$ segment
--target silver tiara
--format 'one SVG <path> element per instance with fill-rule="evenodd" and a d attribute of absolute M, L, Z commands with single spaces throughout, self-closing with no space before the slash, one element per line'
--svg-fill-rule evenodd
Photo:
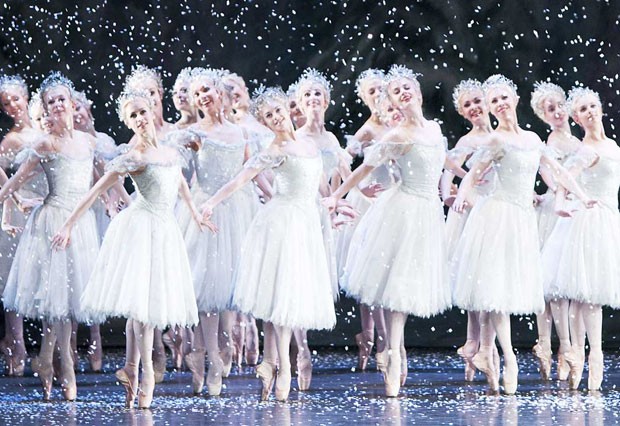
<path fill-rule="evenodd" d="M 62 86 L 66 87 L 69 91 L 71 98 L 75 97 L 74 96 L 75 90 L 73 83 L 65 76 L 61 73 L 57 71 L 53 71 L 44 79 L 40 86 L 39 90 L 42 98 L 46 92 L 57 86 Z"/>
<path fill-rule="evenodd" d="M 0 78 L 0 93 L 6 90 L 11 87 L 15 87 L 20 89 L 26 94 L 28 93 L 28 89 L 27 85 L 21 76 L 17 75 L 12 75 L 10 76 L 6 75 L 2 75 Z"/>
<path fill-rule="evenodd" d="M 177 86 L 184 84 L 189 84 L 191 77 L 192 68 L 190 67 L 186 67 L 181 70 L 177 76 L 175 82 L 173 86 L 173 92 Z"/>
<path fill-rule="evenodd" d="M 299 97 L 299 91 L 302 86 L 308 83 L 316 83 L 322 86 L 326 92 L 329 99 L 330 94 L 332 90 L 332 85 L 324 75 L 317 70 L 312 68 L 307 68 L 300 77 L 294 84 L 297 88 L 296 92 Z"/>
<path fill-rule="evenodd" d="M 257 118 L 259 118 L 259 110 L 267 103 L 272 101 L 281 102 L 288 109 L 288 95 L 279 87 L 266 87 L 261 84 L 258 88 L 253 91 L 250 107 L 250 112 Z"/>
<path fill-rule="evenodd" d="M 163 93 L 163 85 L 160 73 L 154 69 L 147 67 L 143 65 L 137 65 L 132 71 L 126 78 L 123 91 L 129 91 L 140 90 L 136 88 L 145 80 L 150 79 L 155 81 L 161 93 Z"/>
<path fill-rule="evenodd" d="M 392 65 L 385 77 L 387 83 L 388 83 L 396 79 L 402 78 L 406 78 L 411 80 L 415 82 L 419 87 L 418 77 L 423 75 L 420 73 L 416 73 L 412 70 L 406 66 L 400 65 L 394 64 L 396 65 Z"/>
<path fill-rule="evenodd" d="M 286 92 L 287 96 L 290 98 L 296 98 L 298 89 L 298 85 L 297 82 L 293 82 L 288 88 Z"/>
<path fill-rule="evenodd" d="M 219 74 L 218 75 L 221 80 L 228 80 L 239 85 L 244 88 L 246 88 L 245 80 L 242 77 L 235 73 L 225 69 L 219 69 L 215 71 Z"/>
<path fill-rule="evenodd" d="M 506 86 L 512 91 L 515 96 L 518 96 L 517 87 L 512 80 L 508 79 L 508 78 L 501 74 L 494 74 L 487 78 L 482 85 L 483 90 L 486 94 L 492 87 L 501 86 Z"/>
<path fill-rule="evenodd" d="M 221 77 L 222 70 L 200 67 L 192 69 L 190 76 L 190 83 L 193 84 L 197 80 L 207 79 L 213 82 L 216 89 L 223 92 L 223 85 Z"/>
<path fill-rule="evenodd" d="M 362 86 L 365 81 L 369 79 L 378 79 L 383 81 L 385 77 L 385 73 L 381 70 L 372 68 L 364 71 L 359 75 L 355 82 L 355 90 L 358 97 L 362 98 Z"/>
<path fill-rule="evenodd" d="M 534 85 L 534 89 L 531 95 L 531 100 L 530 105 L 535 113 L 539 118 L 543 119 L 544 115 L 544 109 L 542 104 L 547 97 L 551 95 L 556 95 L 560 96 L 562 100 L 566 100 L 566 95 L 563 89 L 559 86 L 553 83 L 547 82 L 536 82 Z"/>
<path fill-rule="evenodd" d="M 125 122 L 123 112 L 124 107 L 128 102 L 133 101 L 137 99 L 144 100 L 150 108 L 153 108 L 154 104 L 148 92 L 144 90 L 134 90 L 136 91 L 128 90 L 124 90 L 119 96 L 116 101 L 117 107 L 117 112 L 118 116 L 122 122 Z"/>
<path fill-rule="evenodd" d="M 467 79 L 461 81 L 454 89 L 452 95 L 453 103 L 457 112 L 459 109 L 459 100 L 462 95 L 466 93 L 471 91 L 478 90 L 482 91 L 482 83 L 475 79 Z"/>
<path fill-rule="evenodd" d="M 573 106 L 575 102 L 583 96 L 590 95 L 594 96 L 600 106 L 601 102 L 599 94 L 591 89 L 586 87 L 578 86 L 579 87 L 574 87 L 569 91 L 568 96 L 567 103 L 570 108 L 571 114 L 574 110 Z"/>
<path fill-rule="evenodd" d="M 75 91 L 74 94 L 74 100 L 81 104 L 85 105 L 89 107 L 92 106 L 92 102 L 88 99 L 85 93 L 81 91 Z"/>

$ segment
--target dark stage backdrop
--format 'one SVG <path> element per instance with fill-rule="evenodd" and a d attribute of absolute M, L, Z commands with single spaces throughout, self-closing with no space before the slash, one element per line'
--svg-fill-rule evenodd
<path fill-rule="evenodd" d="M 61 70 L 93 100 L 97 129 L 111 134 L 120 144 L 131 136 L 117 118 L 113 102 L 133 64 L 143 64 L 161 69 L 168 90 L 181 69 L 188 66 L 224 67 L 243 76 L 251 89 L 260 84 L 289 86 L 306 66 L 328 73 L 333 83 L 332 105 L 327 114 L 328 127 L 340 137 L 354 132 L 363 122 L 367 113 L 356 98 L 352 84 L 360 72 L 371 67 L 387 69 L 392 63 L 404 64 L 423 74 L 420 79 L 425 100 L 425 114 L 440 121 L 451 146 L 468 128 L 452 107 L 451 91 L 462 78 L 484 78 L 499 71 L 515 81 L 521 94 L 520 124 L 538 132 L 544 140 L 547 130 L 529 108 L 530 92 L 534 81 L 549 79 L 567 89 L 580 82 L 600 92 L 604 105 L 608 135 L 616 138 L 615 120 L 618 115 L 618 75 L 620 68 L 618 29 L 620 1 L 471 1 L 467 0 L 423 1 L 231 1 L 96 1 L 84 0 L 75 4 L 62 0 L 0 1 L 0 73 L 20 73 L 34 90 L 49 70 Z M 411 319 L 407 329 L 407 345 L 452 347 L 463 342 L 466 318 L 462 312 L 455 310 L 431 319 Z M 344 299 L 338 304 L 339 322 L 335 332 L 312 334 L 315 345 L 351 345 L 359 326 L 357 311 L 350 300 Z M 534 318 L 514 318 L 516 345 L 532 346 L 535 336 Z M 616 337 L 620 333 L 612 311 L 605 313 L 605 345 L 617 348 Z M 110 344 L 122 344 L 122 327 L 119 321 L 106 328 Z M 167 91 L 166 116 L 173 121 L 176 117 Z M 0 124 L 3 133 L 8 129 L 9 121 L 2 116 Z"/>

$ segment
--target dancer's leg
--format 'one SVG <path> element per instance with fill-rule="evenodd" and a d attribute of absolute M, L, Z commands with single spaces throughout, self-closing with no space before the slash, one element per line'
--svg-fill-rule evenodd
<path fill-rule="evenodd" d="M 224 367 L 220 354 L 218 337 L 219 331 L 219 319 L 220 315 L 217 313 L 201 313 L 200 318 L 202 325 L 204 342 L 209 362 L 209 367 L 206 382 L 209 395 L 216 396 L 221 393 L 222 378 Z"/>
<path fill-rule="evenodd" d="M 251 366 L 255 366 L 258 362 L 259 350 L 259 345 L 258 330 L 255 318 L 251 315 L 244 315 L 245 329 L 245 357 L 247 365 Z"/>
<path fill-rule="evenodd" d="M 153 359 L 155 334 L 161 335 L 160 331 L 149 325 L 137 321 L 133 321 L 133 331 L 142 363 L 142 376 L 140 382 L 140 390 L 138 398 L 139 408 L 149 408 L 152 402 L 155 383 L 155 375 Z"/>
<path fill-rule="evenodd" d="M 386 391 L 387 396 L 392 397 L 397 396 L 400 388 L 401 378 L 400 379 L 401 369 L 401 353 L 400 348 L 404 333 L 404 329 L 407 318 L 407 314 L 389 310 L 384 310 L 385 320 L 386 318 L 388 353 L 389 353 L 387 370 L 387 374 L 384 374 Z"/>
<path fill-rule="evenodd" d="M 375 322 L 372 313 L 372 307 L 362 303 L 359 305 L 361 324 L 361 332 L 355 335 L 355 340 L 358 347 L 358 368 L 362 371 L 366 369 L 371 352 L 374 345 L 375 335 L 374 337 Z"/>
<path fill-rule="evenodd" d="M 193 348 L 186 354 L 184 359 L 187 367 L 192 373 L 192 382 L 193 392 L 199 395 L 202 391 L 204 383 L 205 365 L 205 359 L 206 349 L 204 341 L 204 336 L 205 332 L 202 320 L 199 320 L 199 322 L 196 326 L 193 335 Z"/>
<path fill-rule="evenodd" d="M 89 327 L 90 331 L 90 335 L 88 351 L 88 358 L 90 363 L 91 369 L 95 372 L 100 372 L 102 368 L 102 346 L 100 328 L 100 324 L 94 324 Z"/>
<path fill-rule="evenodd" d="M 510 318 L 509 314 L 493 312 L 488 314 L 497 335 L 497 338 L 504 354 L 504 370 L 503 374 L 504 388 L 504 393 L 511 395 L 516 392 L 518 381 L 518 366 L 516 357 L 513 351 L 511 339 L 511 331 Z"/>
<path fill-rule="evenodd" d="M 602 337 L 602 309 L 601 305 L 584 304 L 582 307 L 582 315 L 590 348 L 588 360 L 588 390 L 599 390 L 603 379 L 603 366 Z"/>
<path fill-rule="evenodd" d="M 293 332 L 298 349 L 296 366 L 297 364 L 298 385 L 300 391 L 308 390 L 310 387 L 312 376 L 312 363 L 311 354 L 307 338 L 307 331 L 303 329 L 295 329 Z"/>
<path fill-rule="evenodd" d="M 126 397 L 125 408 L 132 408 L 138 389 L 138 381 L 139 373 L 138 368 L 140 360 L 140 354 L 134 332 L 134 320 L 129 319 L 126 323 L 125 331 L 126 337 L 126 355 L 125 366 L 114 373 L 118 381 L 124 386 L 126 393 Z"/>
<path fill-rule="evenodd" d="M 77 392 L 74 365 L 74 350 L 72 340 L 75 333 L 75 322 L 67 319 L 54 322 L 53 326 L 55 330 L 59 351 L 61 364 L 60 381 L 64 398 L 70 401 L 75 400 Z"/>
<path fill-rule="evenodd" d="M 263 322 L 263 333 L 264 337 L 263 346 L 263 361 L 256 368 L 257 376 L 261 381 L 262 385 L 261 398 L 263 401 L 267 400 L 271 392 L 276 375 L 276 368 L 278 357 L 277 351 L 276 336 L 273 324 L 269 322 Z"/>
<path fill-rule="evenodd" d="M 153 366 L 155 373 L 155 383 L 160 383 L 164 380 L 164 376 L 166 369 L 166 355 L 165 348 L 163 342 L 162 331 L 156 328 L 154 332 L 153 348 L 153 352 L 152 356 Z"/>
<path fill-rule="evenodd" d="M 220 354 L 224 366 L 223 377 L 228 377 L 232 368 L 234 347 L 233 349 L 232 329 L 237 316 L 235 311 L 225 311 L 220 314 L 219 323 L 219 342 Z"/>
<path fill-rule="evenodd" d="M 541 314 L 537 314 L 536 316 L 538 335 L 538 342 L 532 349 L 535 356 L 539 362 L 539 370 L 543 380 L 549 380 L 551 376 L 552 353 L 551 346 L 551 333 L 553 321 L 551 303 L 545 303 L 545 309 Z"/>
<path fill-rule="evenodd" d="M 480 313 L 476 311 L 468 311 L 467 314 L 468 319 L 467 324 L 467 335 L 465 344 L 457 349 L 458 355 L 462 357 L 465 362 L 465 381 L 472 381 L 475 375 L 476 368 L 475 367 L 472 360 L 473 358 L 479 350 L 480 344 Z"/>
<path fill-rule="evenodd" d="M 565 354 L 565 358 L 570 367 L 569 380 L 569 387 L 572 389 L 577 389 L 582 377 L 585 360 L 585 348 L 586 328 L 584 322 L 583 315 L 584 303 L 576 301 L 571 301 L 569 309 L 569 323 L 571 343 L 571 351 L 567 354 Z"/>
<path fill-rule="evenodd" d="M 567 380 L 570 370 L 570 368 L 566 362 L 565 358 L 565 354 L 571 351 L 571 346 L 569 320 L 569 314 L 570 302 L 566 299 L 555 299 L 550 302 L 551 310 L 556 331 L 559 339 L 558 360 L 557 370 L 559 380 Z"/>
<path fill-rule="evenodd" d="M 495 354 L 497 350 L 495 343 L 496 335 L 495 330 L 490 317 L 490 313 L 486 312 L 480 312 L 478 316 L 479 325 L 480 347 L 478 353 L 471 359 L 474 366 L 485 374 L 491 392 L 499 392 L 499 380 L 500 374 L 499 367 L 496 366 L 496 361 Z M 499 360 L 498 354 L 496 359 Z"/>
<path fill-rule="evenodd" d="M 275 394 L 277 400 L 282 401 L 286 401 L 290 392 L 291 380 L 291 376 L 289 352 L 292 330 L 288 327 L 274 325 L 274 329 L 276 338 L 276 344 L 279 361 L 279 367 L 276 381 Z"/>
<path fill-rule="evenodd" d="M 56 331 L 52 324 L 48 323 L 47 321 L 43 321 L 42 326 L 42 341 L 38 357 L 34 358 L 31 365 L 33 370 L 38 376 L 41 382 L 43 390 L 43 396 L 44 400 L 49 400 L 50 398 L 54 373 L 52 363 L 57 340 Z"/>

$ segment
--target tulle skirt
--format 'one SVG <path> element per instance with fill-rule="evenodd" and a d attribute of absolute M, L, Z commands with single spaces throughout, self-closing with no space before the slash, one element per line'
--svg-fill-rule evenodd
<path fill-rule="evenodd" d="M 346 199 L 349 203 L 356 211 L 358 215 L 355 219 L 342 225 L 336 232 L 336 256 L 338 276 L 342 276 L 344 271 L 352 237 L 362 217 L 370 207 L 372 203 L 369 199 L 362 194 L 359 190 L 356 189 L 349 192 Z"/>
<path fill-rule="evenodd" d="M 579 210 L 571 219 L 560 219 L 545 248 L 543 254 L 545 265 L 557 265 L 554 275 L 552 267 L 546 275 L 550 279 L 546 283 L 548 296 L 563 298 L 600 305 L 606 305 L 616 308 L 620 308 L 620 286 L 617 281 L 620 276 L 620 251 L 618 245 L 620 238 L 620 214 L 617 209 L 602 205 L 598 205 L 590 209 Z"/>
<path fill-rule="evenodd" d="M 317 205 L 314 199 L 304 202 L 287 200 L 276 196 L 259 210 L 248 231 L 244 242 L 235 280 L 233 303 L 239 311 L 251 314 L 256 318 L 271 322 L 277 325 L 305 329 L 332 329 L 336 321 L 330 275 Z"/>
<path fill-rule="evenodd" d="M 542 196 L 542 200 L 536 208 L 538 220 L 539 241 L 541 249 L 543 248 L 552 232 L 559 217 L 555 212 L 555 194 L 551 192 L 547 192 Z"/>
<path fill-rule="evenodd" d="M 467 310 L 519 314 L 539 313 L 544 310 L 543 288 L 536 213 L 533 207 L 518 205 L 506 200 L 490 196 L 477 202 L 470 213 L 451 261 L 451 279 L 453 283 L 453 296 L 455 305 Z"/>
<path fill-rule="evenodd" d="M 398 186 L 380 195 L 361 220 L 352 238 L 344 273 L 341 284 L 347 294 L 362 303 L 422 317 L 428 317 L 439 313 L 451 307 L 451 296 L 448 279 L 443 210 L 439 198 L 428 198 L 404 192 Z"/>
<path fill-rule="evenodd" d="M 84 314 L 90 321 L 101 322 L 108 317 L 125 317 L 150 325 L 162 328 L 177 325 L 183 326 L 197 324 L 198 315 L 191 274 L 184 241 L 173 213 L 154 213 L 142 207 L 136 202 L 116 216 L 109 226 L 92 274 L 81 300 Z"/>
<path fill-rule="evenodd" d="M 13 237 L 0 229 L 0 294 L 3 293 L 10 271 L 21 234 L 20 233 Z M 14 226 L 24 226 L 26 222 L 26 216 L 15 207 L 11 205 L 10 210 L 11 219 L 10 224 Z M 0 215 L 3 215 L 3 209 L 0 205 Z"/>
<path fill-rule="evenodd" d="M 230 309 L 232 300 L 234 271 L 236 270 L 239 261 L 243 240 L 259 206 L 259 201 L 249 185 L 248 187 L 237 192 L 215 208 L 211 220 L 220 230 L 215 234 L 207 230 L 202 232 L 192 218 L 191 213 L 185 203 L 179 206 L 177 215 L 187 249 L 191 269 L 198 308 L 199 312 L 217 312 Z M 198 207 L 211 196 L 198 189 L 192 189 L 194 202 Z"/>
<path fill-rule="evenodd" d="M 51 204 L 42 204 L 34 210 L 28 219 L 18 245 L 3 295 L 5 308 L 16 311 L 26 317 L 51 321 L 71 318 L 81 321 L 85 320 L 80 304 L 82 293 L 90 277 L 99 249 L 99 243 L 94 213 L 90 210 L 83 215 L 73 227 L 69 246 L 65 250 L 57 251 L 51 249 L 51 239 L 59 230 L 71 213 L 70 209 Z"/>

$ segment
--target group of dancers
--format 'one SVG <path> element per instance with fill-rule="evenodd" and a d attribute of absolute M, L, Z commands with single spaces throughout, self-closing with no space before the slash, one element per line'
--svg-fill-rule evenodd
<path fill-rule="evenodd" d="M 306 330 L 331 330 L 336 324 L 334 305 L 341 290 L 360 303 L 362 330 L 356 337 L 359 369 L 366 369 L 374 346 L 377 367 L 383 374 L 386 396 L 397 396 L 408 375 L 404 331 L 407 316 L 431 317 L 455 306 L 468 311 L 467 339 L 458 352 L 465 360 L 465 378 L 471 382 L 477 369 L 485 374 L 491 391 L 511 394 L 517 391 L 518 364 L 511 342 L 510 315 L 537 314 L 539 338 L 534 348 L 543 380 L 552 377 L 551 329 L 554 324 L 559 340 L 557 375 L 577 390 L 584 368 L 586 335 L 589 343 L 588 390 L 599 390 L 603 378 L 602 305 L 620 307 L 620 288 L 614 281 L 620 274 L 618 191 L 620 184 L 620 149 L 604 132 L 600 96 L 586 87 L 573 88 L 567 97 L 559 86 L 547 82 L 535 84 L 530 106 L 551 129 L 545 145 L 536 134 L 519 127 L 517 87 L 506 77 L 494 74 L 483 82 L 464 80 L 454 90 L 454 106 L 472 127 L 449 152 L 439 124 L 423 116 L 423 99 L 417 73 L 396 64 L 387 73 L 373 69 L 362 72 L 356 83 L 357 93 L 371 115 L 344 147 L 324 125 L 332 88 L 326 76 L 310 68 L 285 92 L 278 87 L 258 88 L 251 99 L 243 78 L 226 70 L 201 68 L 183 69 L 171 90 L 180 118 L 175 124 L 164 121 L 162 80 L 156 71 L 139 65 L 127 78 L 117 103 L 119 118 L 135 133 L 128 143 L 117 145 L 109 136 L 96 131 L 88 100 L 63 74 L 51 73 L 32 97 L 19 75 L 0 78 L 0 106 L 15 123 L 1 142 L 0 199 L 3 203 L 0 268 L 6 329 L 0 344 L 10 375 L 23 376 L 26 360 L 22 318 L 43 320 L 41 349 L 30 365 L 42 382 L 44 398 L 49 400 L 54 379 L 59 382 L 65 400 L 76 399 L 75 338 L 77 321 L 90 324 L 89 357 L 93 370 L 101 370 L 100 324 L 110 317 L 126 317 L 126 362 L 115 374 L 126 390 L 126 406 L 150 407 L 156 382 L 163 381 L 166 362 L 164 342 L 172 349 L 174 366 L 191 370 L 193 392 L 219 395 L 233 364 L 255 365 L 263 399 L 287 400 L 294 371 L 301 391 L 310 388 L 313 368 Z M 538 171 L 549 189 L 542 197 L 533 192 Z M 569 116 L 585 131 L 582 142 L 570 133 Z M 256 319 L 263 320 L 263 350 L 260 365 Z M 122 182 L 129 175 L 136 191 L 128 195 Z M 351 161 L 359 155 L 364 162 L 352 172 Z M 496 339 L 505 358 L 502 372 Z M 458 189 L 453 183 L 455 175 L 462 179 Z M 446 221 L 443 205 L 451 206 Z M 490 114 L 498 121 L 493 129 Z"/>

